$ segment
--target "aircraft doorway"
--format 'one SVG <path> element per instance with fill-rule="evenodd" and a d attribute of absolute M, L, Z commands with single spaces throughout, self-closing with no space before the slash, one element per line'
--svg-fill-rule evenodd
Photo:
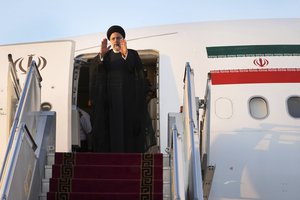
<path fill-rule="evenodd" d="M 159 55 L 158 51 L 152 50 L 138 50 L 139 55 L 142 61 L 144 68 L 144 73 L 147 85 L 147 95 L 146 100 L 148 104 L 148 108 L 153 127 L 157 140 L 157 145 L 160 151 L 159 111 L 159 63 Z M 96 53 L 80 54 L 75 58 L 74 65 L 73 84 L 73 88 L 72 101 L 73 107 L 78 107 L 88 112 L 91 116 L 92 124 L 93 122 L 93 118 L 92 111 L 90 107 L 88 107 L 89 93 L 89 73 L 92 59 L 98 54 Z M 72 127 L 78 127 L 78 125 L 73 125 L 72 123 Z M 72 138 L 79 138 L 76 136 L 72 136 Z M 72 142 L 73 146 L 75 144 Z"/>

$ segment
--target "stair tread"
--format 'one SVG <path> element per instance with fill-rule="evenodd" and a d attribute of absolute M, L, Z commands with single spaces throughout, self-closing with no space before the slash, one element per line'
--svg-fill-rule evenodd
<path fill-rule="evenodd" d="M 139 165 L 146 161 L 147 162 L 152 162 L 152 164 L 159 165 L 163 165 L 163 154 L 151 154 L 129 153 L 90 153 L 83 152 L 79 153 L 55 153 L 55 164 L 71 164 L 69 163 L 85 165 L 85 164 L 106 165 L 128 165 L 129 163 L 132 165 Z"/>
<path fill-rule="evenodd" d="M 163 193 L 166 190 L 164 185 L 169 183 L 163 179 L 163 171 L 171 169 L 169 166 L 165 167 L 163 165 L 169 162 L 164 162 L 165 156 L 162 154 L 133 154 L 89 153 L 54 153 L 54 164 L 44 167 L 53 174 L 49 181 L 43 179 L 43 182 L 47 184 L 44 188 L 49 188 L 47 195 L 47 200 L 56 199 L 59 195 L 67 196 L 69 200 L 76 200 L 88 198 L 92 200 L 95 199 L 111 200 L 116 199 L 131 200 L 138 199 L 142 196 L 151 196 L 151 199 L 156 200 L 160 200 L 166 197 Z"/>
<path fill-rule="evenodd" d="M 123 178 L 127 179 L 132 178 L 140 178 L 142 175 L 140 166 L 92 166 L 90 165 L 78 166 L 53 165 L 52 168 L 52 177 L 55 178 L 59 177 L 63 177 L 68 178 L 66 177 L 81 178 L 85 177 L 88 178 L 100 178 L 104 179 L 113 178 L 119 178 L 123 179 Z M 146 173 L 153 173 L 149 175 L 153 175 L 156 178 L 161 178 L 163 177 L 162 168 L 159 166 L 155 166 L 145 169 L 149 172 Z"/>
<path fill-rule="evenodd" d="M 140 193 L 140 191 L 147 190 L 152 193 L 162 193 L 163 187 L 162 180 L 149 180 L 145 183 L 144 181 L 140 180 L 134 180 L 128 179 L 130 180 L 120 179 L 109 180 L 99 179 L 66 179 L 50 179 L 50 186 L 49 191 L 53 192 L 57 191 L 72 192 L 89 192 L 114 193 L 112 192 L 119 193 Z"/>
<path fill-rule="evenodd" d="M 84 199 L 95 200 L 100 200 L 98 199 L 105 200 L 129 200 L 133 200 L 148 199 L 159 200 L 163 199 L 163 194 L 161 193 L 148 194 L 142 193 L 126 193 L 128 194 L 120 193 L 79 193 L 81 192 L 73 193 L 74 192 L 68 193 L 54 193 L 51 192 L 47 193 L 47 199 L 49 200 L 60 199 L 56 197 L 60 197 L 71 200 L 80 200 Z"/>

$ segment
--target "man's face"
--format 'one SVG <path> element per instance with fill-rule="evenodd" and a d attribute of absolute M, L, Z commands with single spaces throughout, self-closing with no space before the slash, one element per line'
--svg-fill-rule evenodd
<path fill-rule="evenodd" d="M 120 51 L 121 46 L 120 43 L 121 39 L 123 39 L 122 35 L 120 33 L 116 32 L 112 33 L 110 37 L 110 41 L 112 48 L 116 51 Z"/>

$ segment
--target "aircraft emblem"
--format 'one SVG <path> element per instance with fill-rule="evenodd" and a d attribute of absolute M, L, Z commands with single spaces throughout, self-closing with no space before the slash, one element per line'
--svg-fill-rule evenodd
<path fill-rule="evenodd" d="M 269 61 L 267 59 L 263 58 L 258 58 L 253 61 L 253 62 L 256 66 L 263 67 L 267 66 L 269 63 Z"/>
<path fill-rule="evenodd" d="M 35 54 L 30 54 L 29 56 L 28 54 L 28 59 L 27 66 L 24 67 L 23 62 L 24 58 L 23 57 L 19 58 L 18 59 L 14 61 L 14 65 L 19 67 L 18 68 L 24 73 L 26 73 L 28 68 L 29 68 L 31 63 L 35 56 Z M 36 65 L 37 63 L 37 68 L 41 71 L 47 64 L 47 60 L 43 57 L 42 56 L 38 56 L 35 60 L 37 60 Z"/>

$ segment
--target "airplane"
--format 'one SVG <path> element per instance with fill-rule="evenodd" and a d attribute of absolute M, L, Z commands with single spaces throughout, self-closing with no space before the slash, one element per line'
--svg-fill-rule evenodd
<path fill-rule="evenodd" d="M 137 50 L 147 73 L 147 77 L 155 88 L 155 95 L 149 103 L 149 110 L 156 134 L 159 152 L 170 157 L 170 193 L 162 199 L 207 199 L 211 200 L 262 199 L 299 199 L 300 175 L 299 171 L 300 165 L 300 124 L 300 19 L 256 19 L 226 21 L 198 22 L 126 29 L 126 39 L 128 47 Z M 106 33 L 101 32 L 93 34 L 64 38 L 58 40 L 4 45 L 0 45 L 0 127 L 0 131 L 1 195 L 2 199 L 15 195 L 15 188 L 23 188 L 19 195 L 22 199 L 39 198 L 41 177 L 27 161 L 17 164 L 6 166 L 13 158 L 9 151 L 17 152 L 15 135 L 12 130 L 16 132 L 25 127 L 32 133 L 31 142 L 39 152 L 38 160 L 45 160 L 45 152 L 72 152 L 72 147 L 79 144 L 78 120 L 77 107 L 85 107 L 88 100 L 88 81 L 89 63 L 99 52 L 99 46 Z M 36 78 L 31 85 L 30 97 L 24 96 L 30 103 L 23 105 L 24 111 L 18 111 L 23 92 L 32 76 Z M 24 176 L 10 176 L 9 180 L 5 168 L 20 169 L 24 165 L 28 167 Z M 52 145 L 46 144 L 39 131 L 46 135 Z M 16 114 L 24 114 L 28 117 L 16 118 Z M 43 128 L 40 124 L 44 120 Z"/>

